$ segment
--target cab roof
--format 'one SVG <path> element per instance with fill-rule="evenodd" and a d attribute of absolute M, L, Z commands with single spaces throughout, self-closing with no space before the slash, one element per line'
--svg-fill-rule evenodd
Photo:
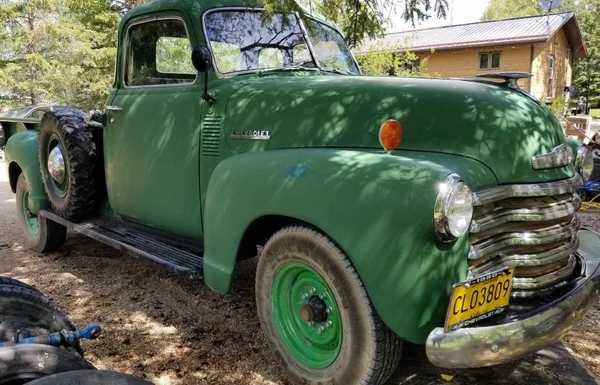
<path fill-rule="evenodd" d="M 177 11 L 189 15 L 201 15 L 208 10 L 215 8 L 226 7 L 259 7 L 263 6 L 263 2 L 259 0 L 154 0 L 134 8 L 126 14 L 123 20 L 125 23 L 129 20 L 137 17 L 162 12 Z"/>
<path fill-rule="evenodd" d="M 134 8 L 123 17 L 121 25 L 125 24 L 130 20 L 142 16 L 150 15 L 156 13 L 174 11 L 195 17 L 203 15 L 207 11 L 211 9 L 225 7 L 258 8 L 265 6 L 263 0 L 154 0 Z M 324 19 L 318 15 L 311 14 L 310 16 L 327 24 L 332 25 L 332 23 Z"/>

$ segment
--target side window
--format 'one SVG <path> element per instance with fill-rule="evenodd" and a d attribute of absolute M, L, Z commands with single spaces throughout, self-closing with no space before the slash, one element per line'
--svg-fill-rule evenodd
<path fill-rule="evenodd" d="M 186 37 L 182 38 L 174 37 L 160 37 L 157 42 L 156 63 L 157 73 L 182 74 L 194 75 L 196 71 L 190 59 L 191 57 L 191 49 L 189 41 Z"/>
<path fill-rule="evenodd" d="M 264 48 L 259 53 L 259 68 L 278 68 L 283 67 L 284 63 L 283 53 L 279 49 L 271 48 Z"/>
<path fill-rule="evenodd" d="M 480 56 L 480 67 L 481 69 L 492 68 L 499 68 L 500 66 L 501 53 L 499 52 L 485 52 L 479 54 Z"/>
<path fill-rule="evenodd" d="M 176 19 L 163 19 L 133 25 L 128 30 L 126 57 L 125 83 L 130 86 L 191 83 L 196 79 L 196 72 L 191 61 L 191 45 L 183 21 Z"/>
<path fill-rule="evenodd" d="M 489 57 L 487 53 L 480 53 L 480 68 L 483 69 L 488 68 L 489 66 L 488 61 L 488 57 Z"/>
<path fill-rule="evenodd" d="M 298 63 L 302 63 L 307 62 L 312 60 L 312 58 L 310 52 L 306 43 L 301 43 L 294 46 L 293 51 L 293 61 Z"/>

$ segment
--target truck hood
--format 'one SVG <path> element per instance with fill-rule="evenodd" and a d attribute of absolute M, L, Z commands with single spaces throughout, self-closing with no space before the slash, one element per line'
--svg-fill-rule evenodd
<path fill-rule="evenodd" d="M 556 146 L 566 141 L 560 124 L 548 109 L 522 93 L 499 85 L 457 80 L 308 75 L 302 73 L 239 77 L 232 82 L 236 86 L 229 93 L 225 123 L 227 144 L 233 152 L 240 151 L 302 147 L 332 147 L 366 149 L 381 149 L 378 139 L 379 126 L 387 119 L 398 119 L 404 128 L 404 137 L 399 149 L 444 153 L 473 158 L 487 165 L 496 176 L 498 183 L 526 183 L 560 179 L 573 176 L 571 167 L 548 170 L 534 170 L 530 162 L 533 156 L 550 152 Z M 271 134 L 269 141 L 240 140 L 235 134 L 255 131 Z"/>

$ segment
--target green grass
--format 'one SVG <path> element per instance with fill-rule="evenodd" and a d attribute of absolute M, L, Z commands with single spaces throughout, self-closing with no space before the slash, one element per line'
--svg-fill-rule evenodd
<path fill-rule="evenodd" d="M 591 116 L 594 118 L 600 119 L 600 109 L 591 109 L 590 112 Z"/>

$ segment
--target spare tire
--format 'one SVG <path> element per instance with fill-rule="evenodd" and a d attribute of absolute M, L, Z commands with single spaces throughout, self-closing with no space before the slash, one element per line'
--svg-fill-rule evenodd
<path fill-rule="evenodd" d="M 49 376 L 29 383 L 29 385 L 152 385 L 152 383 L 127 375 L 114 372 L 105 371 L 83 370 L 78 370 Z"/>
<path fill-rule="evenodd" d="M 19 385 L 27 383 L 34 380 L 58 373 L 70 371 L 78 371 L 84 369 L 94 369 L 94 366 L 85 360 L 80 356 L 66 350 L 46 345 L 27 344 L 8 347 L 0 348 L 0 385 Z"/>
<path fill-rule="evenodd" d="M 86 122 L 86 114 L 79 109 L 68 107 L 52 107 L 43 117 L 40 125 L 39 146 L 39 155 L 41 172 L 46 193 L 53 211 L 61 217 L 72 220 L 82 219 L 91 216 L 96 209 L 98 198 L 98 154 L 93 135 Z"/>
<path fill-rule="evenodd" d="M 28 337 L 40 335 L 44 335 L 65 330 L 73 331 L 75 328 L 66 315 L 46 296 L 37 290 L 29 287 L 12 284 L 0 285 L 0 341 L 11 341 Z M 82 351 L 79 344 L 66 349 L 78 355 L 82 355 Z"/>

